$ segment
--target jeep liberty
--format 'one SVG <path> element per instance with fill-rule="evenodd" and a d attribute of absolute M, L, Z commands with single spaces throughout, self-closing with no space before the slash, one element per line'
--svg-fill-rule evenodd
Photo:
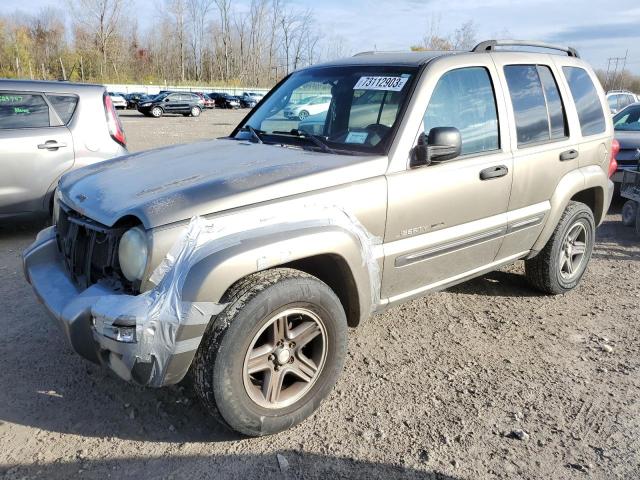
<path fill-rule="evenodd" d="M 90 360 L 107 366 L 123 379 L 154 387 L 176 383 L 189 374 L 204 406 L 226 425 L 249 436 L 272 434 L 292 427 L 312 414 L 333 388 L 346 358 L 348 327 L 356 327 L 371 314 L 523 259 L 530 285 L 546 294 L 564 294 L 577 286 L 591 257 L 596 228 L 602 221 L 611 201 L 616 149 L 605 97 L 593 71 L 573 49 L 531 42 L 486 41 L 469 52 L 366 53 L 296 71 L 279 82 L 226 138 L 136 153 L 66 174 L 58 184 L 55 225 L 42 231 L 24 254 L 25 275 L 43 304 L 60 326 L 75 351 Z M 283 112 L 294 105 L 318 97 L 331 97 L 311 131 Z"/>

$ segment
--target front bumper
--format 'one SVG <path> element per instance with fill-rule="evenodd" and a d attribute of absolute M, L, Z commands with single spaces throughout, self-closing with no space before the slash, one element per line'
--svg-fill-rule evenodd
<path fill-rule="evenodd" d="M 82 291 L 76 286 L 67 273 L 56 243 L 55 227 L 49 227 L 39 233 L 34 243 L 23 252 L 23 264 L 25 276 L 42 304 L 60 327 L 74 351 L 90 361 L 107 366 L 123 379 L 144 385 L 160 386 L 179 382 L 187 372 L 206 326 L 206 321 L 196 325 L 183 325 L 176 319 L 166 318 L 147 321 L 144 317 L 144 295 L 134 296 L 121 294 L 101 284 L 95 284 Z M 137 327 L 136 341 L 131 343 L 117 341 L 103 334 L 103 330 L 131 312 L 135 312 Z M 192 308 L 186 318 L 194 313 Z M 150 335 L 150 325 L 153 330 Z"/>

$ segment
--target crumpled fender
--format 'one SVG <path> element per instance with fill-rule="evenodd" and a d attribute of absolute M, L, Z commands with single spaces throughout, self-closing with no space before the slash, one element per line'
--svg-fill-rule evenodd
<path fill-rule="evenodd" d="M 224 294 L 235 282 L 255 272 L 286 264 L 293 261 L 325 254 L 338 256 L 348 265 L 357 289 L 361 316 L 367 317 L 380 301 L 380 273 L 374 250 L 376 244 L 380 244 L 381 240 L 370 235 L 357 220 L 338 207 L 308 207 L 296 212 L 288 210 L 282 216 L 270 214 L 270 218 L 260 219 L 260 213 L 255 211 L 235 217 L 232 223 L 243 228 L 239 231 L 233 224 L 222 228 L 221 235 L 211 241 L 207 248 L 207 252 L 185 275 L 182 297 L 185 302 L 211 302 L 220 303 Z"/>

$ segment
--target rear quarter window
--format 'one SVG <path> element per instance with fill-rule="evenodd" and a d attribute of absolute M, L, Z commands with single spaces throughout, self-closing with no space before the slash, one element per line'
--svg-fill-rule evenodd
<path fill-rule="evenodd" d="M 42 96 L 37 94 L 7 93 L 0 92 L 0 129 L 37 128 L 48 127 L 50 126 L 48 105 Z"/>
<path fill-rule="evenodd" d="M 78 103 L 78 97 L 74 95 L 61 95 L 47 94 L 47 98 L 64 124 L 68 124 L 72 118 Z"/>
<path fill-rule="evenodd" d="M 581 132 L 583 136 L 587 136 L 599 134 L 605 132 L 606 128 L 606 122 L 599 96 L 595 87 L 589 75 L 583 68 L 577 67 L 570 67 L 564 66 L 563 71 L 570 89 L 577 111 L 581 128 Z"/>

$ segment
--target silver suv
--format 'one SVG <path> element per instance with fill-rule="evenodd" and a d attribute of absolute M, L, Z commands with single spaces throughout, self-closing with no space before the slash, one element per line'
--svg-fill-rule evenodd
<path fill-rule="evenodd" d="M 62 82 L 0 80 L 0 163 L 2 170 L 0 177 L 0 218 L 27 214 L 50 213 L 52 207 L 53 193 L 61 176 L 72 169 L 126 154 L 125 135 L 112 103 L 103 86 Z"/>
<path fill-rule="evenodd" d="M 500 50 L 517 42 L 489 41 L 468 52 L 367 53 L 293 72 L 274 88 L 227 138 L 145 152 L 69 173 L 60 181 L 58 225 L 44 230 L 24 253 L 25 275 L 78 354 L 112 368 L 121 378 L 154 387 L 179 382 L 189 373 L 205 407 L 232 428 L 250 436 L 284 431 L 310 415 L 332 388 L 341 372 L 347 351 L 347 326 L 356 327 L 372 314 L 522 259 L 531 285 L 546 294 L 564 294 L 578 285 L 591 256 L 596 228 L 607 212 L 613 189 L 609 176 L 616 169 L 605 96 L 592 70 L 573 49 L 542 45 L 563 55 Z M 283 111 L 295 99 L 330 95 L 320 134 L 298 129 L 300 120 L 287 118 Z"/>

